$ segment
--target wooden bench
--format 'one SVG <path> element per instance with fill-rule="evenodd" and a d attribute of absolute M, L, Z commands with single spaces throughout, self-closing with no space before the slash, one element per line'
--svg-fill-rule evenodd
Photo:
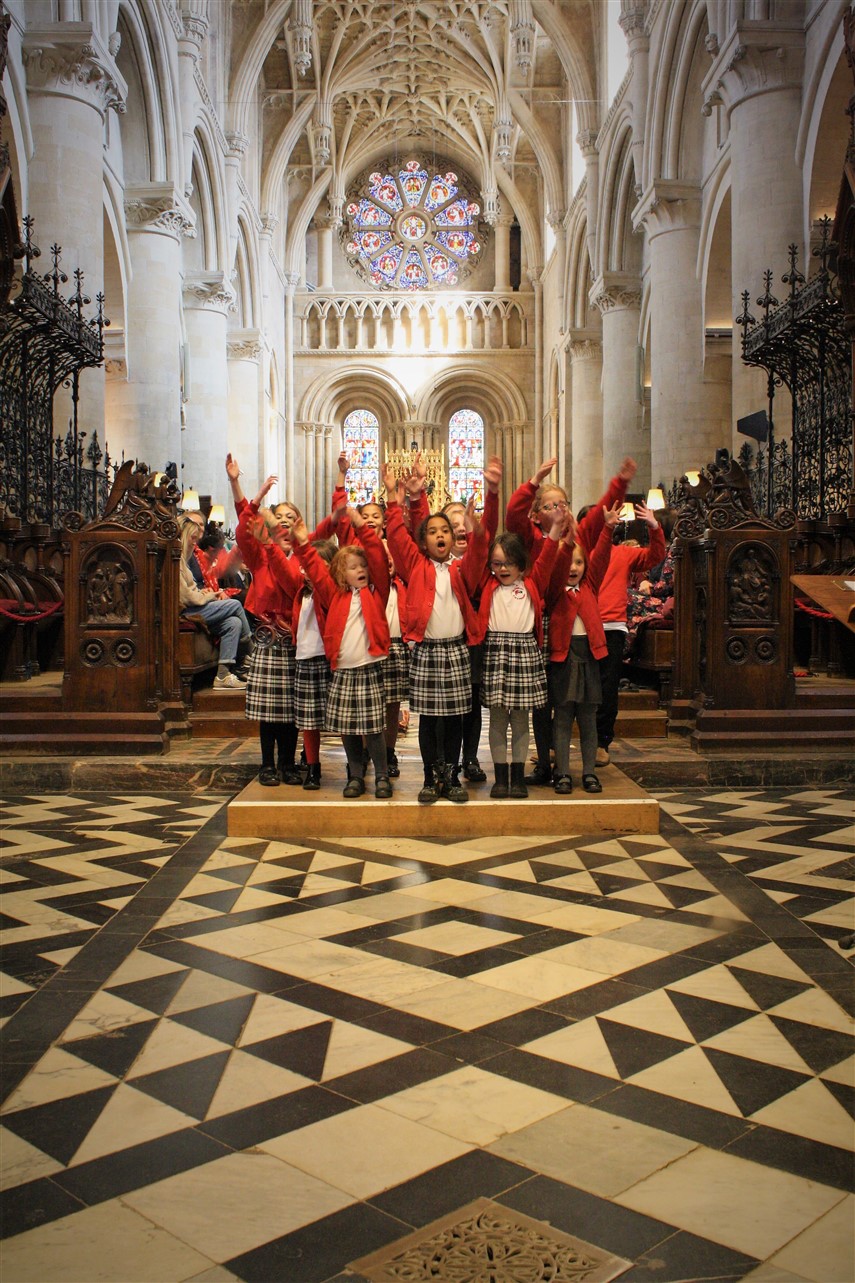
<path fill-rule="evenodd" d="M 181 616 L 179 622 L 179 633 L 178 652 L 182 699 L 186 706 L 192 705 L 192 695 L 195 679 L 200 675 L 212 670 L 216 671 L 219 660 L 219 640 L 212 636 L 204 619 L 198 615 L 189 614 Z"/>
<path fill-rule="evenodd" d="M 639 629 L 634 653 L 628 662 L 629 668 L 654 675 L 659 687 L 659 701 L 661 706 L 666 706 L 670 703 L 672 684 L 672 669 L 674 654 L 674 628 L 655 628 L 643 623 Z"/>

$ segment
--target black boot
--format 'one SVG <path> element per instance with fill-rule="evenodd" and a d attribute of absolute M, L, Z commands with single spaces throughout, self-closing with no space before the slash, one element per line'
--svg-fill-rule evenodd
<path fill-rule="evenodd" d="M 306 773 L 303 785 L 303 790 L 316 791 L 320 789 L 320 763 L 308 763 L 306 769 Z"/>
<path fill-rule="evenodd" d="M 445 764 L 442 773 L 441 796 L 452 802 L 459 803 L 468 802 L 469 798 L 467 790 L 460 784 L 459 775 L 459 767 L 455 765 Z"/>
<path fill-rule="evenodd" d="M 495 782 L 490 791 L 490 797 L 496 799 L 507 798 L 508 794 L 509 768 L 507 763 L 494 763 Z"/>
<path fill-rule="evenodd" d="M 424 804 L 430 804 L 436 802 L 441 795 L 440 788 L 440 774 L 441 768 L 437 765 L 425 768 L 424 784 L 417 796 L 417 802 Z"/>
<path fill-rule="evenodd" d="M 526 798 L 529 796 L 524 777 L 525 765 L 523 762 L 512 762 L 510 768 L 510 783 L 509 796 L 512 798 Z"/>
<path fill-rule="evenodd" d="M 398 759 L 394 749 L 395 748 L 387 747 L 387 775 L 390 779 L 399 778 L 400 774 L 400 769 Z"/>

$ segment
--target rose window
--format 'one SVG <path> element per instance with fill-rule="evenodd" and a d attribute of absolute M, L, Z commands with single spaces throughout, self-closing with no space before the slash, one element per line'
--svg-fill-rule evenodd
<path fill-rule="evenodd" d="M 379 288 L 419 290 L 455 285 L 469 272 L 481 253 L 483 240 L 479 225 L 480 205 L 471 199 L 463 183 L 453 171 L 440 174 L 424 167 L 421 161 L 413 159 L 384 171 L 371 172 L 346 205 L 345 252 L 357 270 Z"/>

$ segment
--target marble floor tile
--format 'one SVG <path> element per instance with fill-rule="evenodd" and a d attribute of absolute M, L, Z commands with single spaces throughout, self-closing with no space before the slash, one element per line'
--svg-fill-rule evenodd
<path fill-rule="evenodd" d="M 833 1280 L 855 1279 L 855 1198 L 847 1196 L 828 1212 L 792 1239 L 771 1258 L 768 1266 L 792 1271 L 800 1278 L 808 1279 L 813 1283 L 829 1283 Z"/>
<path fill-rule="evenodd" d="M 401 1010 L 462 1030 L 471 1030 L 525 1010 L 531 1006 L 530 998 L 518 993 L 489 986 L 482 981 L 450 979 L 426 988 L 411 996 L 399 996 L 394 1005 Z"/>
<path fill-rule="evenodd" d="M 453 921 L 407 932 L 395 937 L 399 941 L 453 956 L 462 956 L 473 951 L 514 940 L 518 938 L 514 933 Z"/>
<path fill-rule="evenodd" d="M 612 1197 L 692 1151 L 694 1143 L 633 1121 L 613 1116 L 582 1104 L 576 1104 L 547 1118 L 502 1137 L 488 1146 L 491 1152 L 573 1186 L 606 1197 Z"/>
<path fill-rule="evenodd" d="M 62 1170 L 63 1165 L 8 1129 L 0 1127 L 0 1190 L 4 1191 Z"/>
<path fill-rule="evenodd" d="M 114 1086 L 118 1080 L 114 1075 L 86 1062 L 58 1047 L 52 1047 L 7 1099 L 0 1110 L 3 1115 L 64 1099 L 101 1087 Z"/>
<path fill-rule="evenodd" d="M 721 1152 L 700 1148 L 615 1196 L 620 1205 L 665 1220 L 676 1226 L 764 1260 L 841 1201 L 840 1191 Z"/>
<path fill-rule="evenodd" d="M 473 977 L 474 982 L 492 988 L 502 989 L 525 996 L 533 1002 L 544 1002 L 598 983 L 602 978 L 602 973 L 597 971 L 559 962 L 553 962 L 543 955 L 523 959 L 491 969 Z"/>

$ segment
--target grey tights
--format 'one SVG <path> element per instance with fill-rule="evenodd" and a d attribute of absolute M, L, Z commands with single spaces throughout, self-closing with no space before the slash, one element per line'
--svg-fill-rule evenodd
<path fill-rule="evenodd" d="M 529 709 L 510 709 L 492 705 L 489 709 L 489 746 L 493 764 L 507 764 L 507 734 L 509 725 L 511 732 L 511 762 L 525 762 L 529 743 Z"/>
<path fill-rule="evenodd" d="M 595 772 L 597 741 L 596 718 L 598 705 L 569 702 L 555 705 L 553 716 L 553 730 L 555 753 L 555 777 L 570 774 L 569 763 L 569 753 L 571 734 L 574 717 L 578 724 L 583 774 L 591 774 Z"/>

